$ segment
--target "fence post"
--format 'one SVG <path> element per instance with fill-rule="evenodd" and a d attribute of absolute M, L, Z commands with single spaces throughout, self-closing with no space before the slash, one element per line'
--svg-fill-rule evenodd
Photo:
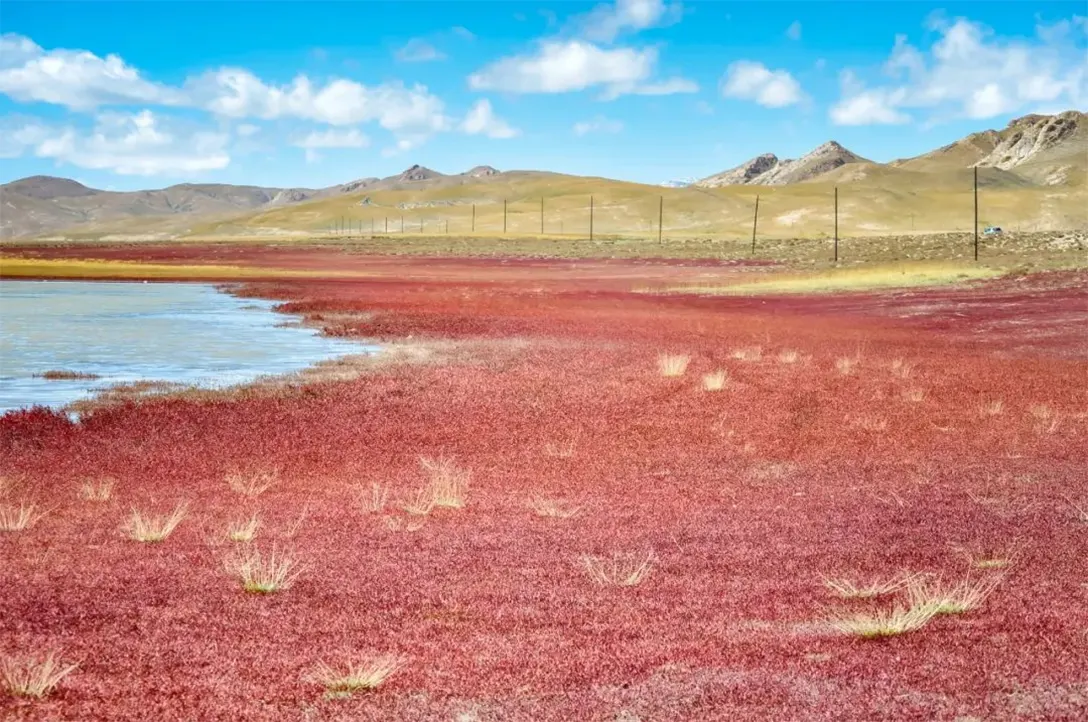
<path fill-rule="evenodd" d="M 757 193 L 753 221 L 751 253 L 754 257 L 756 249 L 756 241 L 758 220 L 759 200 L 759 196 Z"/>
<path fill-rule="evenodd" d="M 837 186 L 834 189 L 834 261 L 838 263 L 838 248 L 839 244 L 838 227 L 838 191 Z"/>
<path fill-rule="evenodd" d="M 475 204 L 472 204 L 472 211 L 471 232 L 474 233 L 475 229 L 475 218 L 476 214 L 475 209 Z"/>
<path fill-rule="evenodd" d="M 401 214 L 400 219 L 400 231 L 403 235 L 404 231 L 404 219 L 403 214 Z"/>
<path fill-rule="evenodd" d="M 504 199 L 504 204 L 503 227 L 503 233 L 506 234 L 507 230 L 507 201 L 508 200 Z"/>
<path fill-rule="evenodd" d="M 542 196 L 541 201 L 540 224 L 540 232 L 543 237 L 544 231 L 545 226 L 544 221 L 544 199 Z"/>
<path fill-rule="evenodd" d="M 594 206 L 593 197 L 591 194 L 590 198 L 590 202 L 589 233 L 589 240 L 592 241 L 593 239 L 594 227 Z"/>
<path fill-rule="evenodd" d="M 977 261 L 979 256 L 979 242 L 978 219 L 978 166 L 974 166 L 974 260 Z"/>

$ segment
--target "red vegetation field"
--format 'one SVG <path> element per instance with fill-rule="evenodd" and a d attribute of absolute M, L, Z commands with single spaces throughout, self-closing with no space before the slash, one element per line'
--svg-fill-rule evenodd
<path fill-rule="evenodd" d="M 927 720 L 1084 719 L 1088 711 L 1088 518 L 1088 396 L 1088 275 L 1077 273 L 1043 275 L 937 291 L 784 298 L 698 298 L 630 293 L 633 288 L 708 271 L 697 264 L 392 260 L 292 252 L 298 266 L 380 268 L 375 279 L 252 284 L 236 292 L 273 298 L 336 334 L 385 339 L 433 353 L 420 362 L 376 363 L 357 378 L 208 400 L 172 398 L 102 408 L 78 424 L 41 409 L 0 416 L 0 469 L 9 481 L 0 505 L 32 501 L 48 513 L 26 530 L 0 533 L 0 654 L 53 649 L 80 665 L 44 700 L 0 699 L 4 719 L 127 720 Z M 944 581 L 996 580 L 995 590 L 972 612 L 938 615 L 917 631 L 876 641 L 830 630 L 829 616 L 904 603 L 902 592 L 863 602 L 835 598 L 823 578 L 865 581 L 902 572 L 941 574 Z M 292 554 L 303 564 L 294 586 L 273 594 L 247 594 L 223 564 L 240 545 L 226 539 L 227 524 L 255 513 L 263 523 L 251 545 Z M 400 503 L 425 480 L 419 456 L 448 457 L 472 473 L 464 507 L 411 517 Z M 375 691 L 328 699 L 309 677 L 318 663 L 399 654 L 404 666 Z M 596 584 L 579 561 L 583 555 L 653 554 L 650 576 L 630 588 Z M 157 545 L 131 541 L 119 531 L 131 508 L 167 513 L 182 501 L 190 510 L 173 535 Z M 271 488 L 252 499 L 232 490 L 225 479 L 236 469 L 279 469 Z M 110 501 L 81 500 L 81 481 L 108 476 L 117 480 Z M 528 504 L 560 499 L 581 512 L 570 518 L 540 517 Z M 666 378 L 657 367 L 660 353 L 691 356 L 683 376 Z M 390 489 L 384 512 L 363 510 L 373 482 Z M 704 391 L 701 377 L 720 368 L 729 375 L 722 391 Z"/>

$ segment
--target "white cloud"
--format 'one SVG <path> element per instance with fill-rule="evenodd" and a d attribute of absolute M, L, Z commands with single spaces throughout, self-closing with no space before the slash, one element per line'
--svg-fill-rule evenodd
<path fill-rule="evenodd" d="M 244 123 L 237 126 L 236 133 L 241 137 L 250 137 L 257 134 L 262 129 L 258 126 L 253 124 Z"/>
<path fill-rule="evenodd" d="M 369 140 L 359 129 L 330 129 L 322 131 L 313 131 L 293 144 L 297 147 L 309 149 L 326 148 L 361 148 L 369 145 Z"/>
<path fill-rule="evenodd" d="M 376 122 L 382 127 L 397 134 L 414 135 L 430 135 L 450 128 L 451 123 L 444 111 L 444 103 L 421 85 L 408 87 L 396 82 L 371 87 L 346 79 L 336 79 L 318 88 L 305 76 L 298 76 L 290 85 L 282 86 L 267 85 L 248 70 L 236 68 L 225 68 L 205 75 L 190 83 L 193 94 L 210 112 L 229 117 L 253 117 L 265 119 L 292 117 L 339 126 Z"/>
<path fill-rule="evenodd" d="M 0 36 L 0 92 L 20 102 L 46 102 L 84 111 L 109 104 L 144 103 L 166 105 L 181 105 L 184 101 L 182 94 L 175 89 L 145 80 L 136 69 L 126 64 L 119 56 L 111 54 L 101 58 L 87 51 L 59 49 L 45 51 L 26 37 L 11 33 Z"/>
<path fill-rule="evenodd" d="M 787 70 L 770 70 L 760 62 L 741 60 L 730 64 L 719 86 L 723 96 L 753 101 L 766 107 L 777 108 L 788 106 L 800 102 L 804 96 L 799 84 Z"/>
<path fill-rule="evenodd" d="M 485 135 L 490 138 L 501 139 L 511 138 L 519 135 L 519 131 L 511 126 L 505 121 L 494 114 L 492 107 L 489 101 L 485 99 L 481 99 L 472 107 L 461 124 L 461 130 L 467 134 L 474 135 Z"/>
<path fill-rule="evenodd" d="M 603 98 L 610 99 L 626 94 L 663 95 L 680 92 L 692 92 L 698 87 L 690 81 L 678 78 L 648 83 L 657 61 L 657 51 L 653 49 L 616 48 L 608 50 L 582 40 L 542 41 L 536 53 L 503 58 L 469 76 L 469 86 L 475 90 L 493 90 L 517 93 L 558 93 L 582 91 L 592 87 L 604 86 Z"/>
<path fill-rule="evenodd" d="M 583 136 L 592 133 L 602 133 L 615 134 L 621 132 L 624 127 L 622 122 L 598 115 L 589 120 L 576 123 L 573 127 L 574 134 L 578 136 Z"/>
<path fill-rule="evenodd" d="M 106 170 L 125 175 L 186 175 L 225 168 L 231 160 L 226 148 L 227 134 L 187 129 L 159 118 L 148 109 L 135 113 L 103 113 L 98 116 L 93 132 L 89 133 L 73 128 L 48 128 L 41 126 L 25 126 L 15 137 L 24 143 L 20 153 L 26 151 L 40 158 L 45 158 L 87 169 Z"/>
<path fill-rule="evenodd" d="M 462 26 L 454 26 L 451 30 L 452 33 L 467 41 L 473 41 L 477 37 L 469 30 Z"/>
<path fill-rule="evenodd" d="M 786 37 L 795 41 L 800 40 L 802 33 L 802 26 L 799 21 L 795 21 L 789 25 L 785 32 Z"/>
<path fill-rule="evenodd" d="M 396 59 L 402 62 L 426 62 L 444 59 L 446 56 L 425 40 L 415 38 L 410 40 L 402 47 L 395 52 Z"/>
<path fill-rule="evenodd" d="M 572 25 L 587 39 L 600 42 L 611 42 L 620 34 L 626 32 L 634 32 L 677 22 L 682 14 L 682 8 L 679 2 L 668 4 L 662 0 L 617 0 L 612 4 L 602 4 L 597 6 L 590 12 L 572 19 Z"/>
<path fill-rule="evenodd" d="M 929 25 L 941 35 L 926 52 L 910 44 L 905 36 L 898 36 L 882 71 L 890 81 L 867 87 L 850 75 L 851 83 L 844 82 L 842 98 L 830 111 L 833 122 L 845 125 L 906 122 L 908 109 L 926 109 L 933 118 L 960 117 L 982 119 L 1017 112 L 1029 112 L 1058 106 L 1080 108 L 1088 107 L 1088 57 L 1076 36 L 1083 23 L 1077 19 L 1037 28 L 1036 40 L 1001 38 L 982 25 L 962 18 L 950 22 L 938 16 Z"/>

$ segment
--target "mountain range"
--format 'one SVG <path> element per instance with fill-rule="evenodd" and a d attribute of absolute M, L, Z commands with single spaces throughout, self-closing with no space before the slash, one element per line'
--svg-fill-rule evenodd
<path fill-rule="evenodd" d="M 697 181 L 672 181 L 657 187 L 537 171 L 499 171 L 485 164 L 450 176 L 416 164 L 387 178 L 366 177 L 327 188 L 273 188 L 219 184 L 181 184 L 158 190 L 123 192 L 97 190 L 68 179 L 45 176 L 25 178 L 0 186 L 0 238 L 133 236 L 171 238 L 199 235 L 253 235 L 304 234 L 324 230 L 343 215 L 374 218 L 379 206 L 384 214 L 440 208 L 451 219 L 478 204 L 494 209 L 509 197 L 514 204 L 521 198 L 553 197 L 552 206 L 583 206 L 582 196 L 596 193 L 599 200 L 613 198 L 628 211 L 657 192 L 686 193 L 689 185 L 709 193 L 747 186 L 799 187 L 792 217 L 806 218 L 803 189 L 815 183 L 853 185 L 861 192 L 888 191 L 890 204 L 901 191 L 934 193 L 936 199 L 949 188 L 967 188 L 972 167 L 979 167 L 980 185 L 1033 194 L 1033 206 L 1050 208 L 1040 194 L 1058 193 L 1063 199 L 1060 223 L 1080 222 L 1076 206 L 1088 207 L 1088 115 L 1069 110 L 1055 115 L 1029 115 L 1013 120 L 1003 129 L 982 131 L 925 154 L 881 164 L 873 162 L 830 140 L 798 159 L 781 159 L 771 153 L 761 154 L 740 165 Z M 622 227 L 622 214 L 615 212 L 615 223 Z M 700 212 L 693 197 L 690 213 Z M 738 214 L 743 204 L 734 199 Z"/>

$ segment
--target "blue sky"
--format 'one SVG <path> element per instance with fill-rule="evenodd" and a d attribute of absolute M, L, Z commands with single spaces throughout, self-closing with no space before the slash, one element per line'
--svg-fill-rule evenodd
<path fill-rule="evenodd" d="M 193 182 L 322 187 L 361 177 L 391 175 L 416 162 L 452 174 L 482 163 L 505 169 L 540 169 L 649 182 L 710 175 L 766 151 L 793 158 L 832 138 L 878 162 L 914 155 L 1026 113 L 1088 108 L 1088 24 L 1085 2 L 668 2 L 664 0 L 616 0 L 612 2 L 140 2 L 114 3 L 4 0 L 0 23 L 0 182 L 38 173 L 71 177 L 95 187 L 124 190 Z"/>

